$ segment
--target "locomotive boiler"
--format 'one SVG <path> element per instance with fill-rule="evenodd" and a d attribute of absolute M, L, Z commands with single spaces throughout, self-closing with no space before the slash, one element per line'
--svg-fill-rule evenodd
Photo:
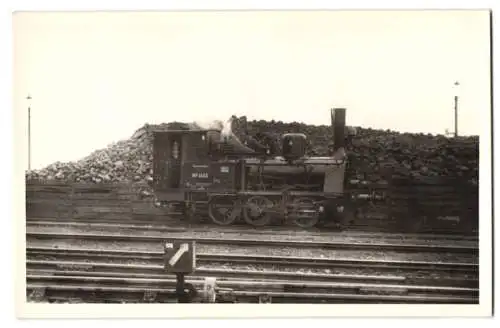
<path fill-rule="evenodd" d="M 331 109 L 331 123 L 332 133 L 331 154 L 327 157 L 307 157 L 308 137 L 301 133 L 286 133 L 280 136 L 278 144 L 263 143 L 248 135 L 243 136 L 241 140 L 234 135 L 227 125 L 219 129 L 175 130 L 155 132 L 153 147 L 154 155 L 153 166 L 155 194 L 158 200 L 182 211 L 185 217 L 207 216 L 217 225 L 229 225 L 239 221 L 243 221 L 254 226 L 263 226 L 269 224 L 274 220 L 291 220 L 294 224 L 304 228 L 315 226 L 318 222 L 336 219 L 342 214 L 347 197 L 344 192 L 344 181 L 347 159 L 345 151 L 345 108 Z"/>

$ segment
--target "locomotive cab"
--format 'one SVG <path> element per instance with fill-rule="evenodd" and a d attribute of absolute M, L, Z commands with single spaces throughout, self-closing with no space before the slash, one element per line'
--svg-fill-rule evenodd
<path fill-rule="evenodd" d="M 184 196 L 182 191 L 186 181 L 192 173 L 186 170 L 186 163 L 197 163 L 208 155 L 208 135 L 211 130 L 169 130 L 167 131 L 158 131 L 153 133 L 154 137 L 153 146 L 153 184 L 157 198 L 161 201 L 182 201 Z"/>

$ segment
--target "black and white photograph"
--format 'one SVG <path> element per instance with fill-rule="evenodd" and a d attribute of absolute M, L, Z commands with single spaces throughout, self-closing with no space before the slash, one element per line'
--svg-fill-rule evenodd
<path fill-rule="evenodd" d="M 227 316 L 242 305 L 266 304 L 243 314 L 258 316 L 278 305 L 276 315 L 314 315 L 302 306 L 315 305 L 339 315 L 341 306 L 352 306 L 351 311 L 379 316 L 375 306 L 400 306 L 407 315 L 416 315 L 416 306 L 425 305 L 448 315 L 489 314 L 492 306 L 491 114 L 492 110 L 491 35 L 492 14 L 490 10 L 182 10 L 160 11 L 20 11 L 12 13 L 14 127 L 16 147 L 15 168 L 23 182 L 18 188 L 24 221 L 19 231 L 24 247 L 19 249 L 24 309 L 42 307 L 46 317 L 64 315 L 60 305 L 91 306 L 115 305 L 119 316 L 133 315 L 133 306 L 162 308 L 165 316 L 181 314 L 169 308 L 185 304 L 182 316 Z M 207 303 L 225 306 L 218 314 L 209 309 Z"/>

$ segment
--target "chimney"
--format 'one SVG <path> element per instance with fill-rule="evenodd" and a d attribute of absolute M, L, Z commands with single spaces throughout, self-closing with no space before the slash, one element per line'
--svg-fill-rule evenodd
<path fill-rule="evenodd" d="M 346 121 L 345 123 L 346 113 L 346 108 L 335 108 L 331 110 L 331 123 L 333 134 L 333 142 L 334 146 L 333 148 L 334 152 L 341 148 L 345 147 L 345 129 Z"/>

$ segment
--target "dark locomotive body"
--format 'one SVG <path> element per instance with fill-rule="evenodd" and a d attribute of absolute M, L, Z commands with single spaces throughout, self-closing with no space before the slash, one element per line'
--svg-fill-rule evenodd
<path fill-rule="evenodd" d="M 241 220 L 255 226 L 264 226 L 277 219 L 290 220 L 302 227 L 310 227 L 316 225 L 320 220 L 335 218 L 342 212 L 345 199 L 344 190 L 344 181 L 346 162 L 344 147 L 345 109 L 334 109 L 332 113 L 333 144 L 331 157 L 306 157 L 307 136 L 295 132 L 282 135 L 279 155 L 268 150 L 274 147 L 269 146 L 248 147 L 248 140 L 242 143 L 232 135 L 222 135 L 220 130 L 181 130 L 156 132 L 154 138 L 154 185 L 157 199 L 180 209 L 186 217 L 201 216 L 209 216 L 213 222 L 222 225 L 228 225 Z"/>

